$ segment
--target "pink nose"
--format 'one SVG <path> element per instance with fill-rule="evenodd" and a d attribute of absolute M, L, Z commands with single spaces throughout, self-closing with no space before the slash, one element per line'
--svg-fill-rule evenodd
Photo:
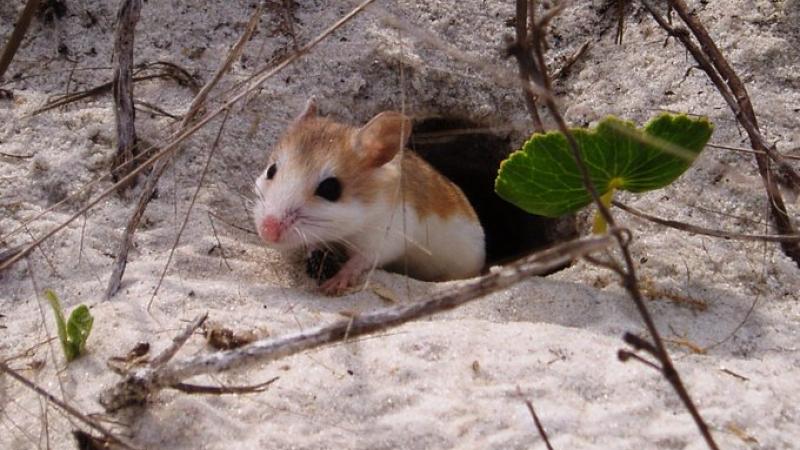
<path fill-rule="evenodd" d="M 261 225 L 261 231 L 262 237 L 269 241 L 274 242 L 278 242 L 280 238 L 283 231 L 283 226 L 280 220 L 279 220 L 274 216 L 267 216 L 263 221 Z"/>

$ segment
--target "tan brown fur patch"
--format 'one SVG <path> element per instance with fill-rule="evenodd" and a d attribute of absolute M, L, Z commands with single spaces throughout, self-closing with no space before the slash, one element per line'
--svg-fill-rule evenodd
<path fill-rule="evenodd" d="M 414 207 L 421 219 L 434 213 L 445 220 L 456 213 L 478 221 L 478 217 L 462 191 L 411 150 L 406 150 L 403 155 L 403 187 L 406 201 Z"/>
<path fill-rule="evenodd" d="M 386 182 L 392 183 L 385 175 L 376 172 L 386 172 L 383 167 L 376 169 L 369 167 L 363 157 L 356 152 L 352 145 L 353 137 L 358 129 L 326 118 L 312 117 L 292 124 L 282 138 L 271 159 L 275 160 L 285 157 L 287 165 L 300 176 L 308 179 L 305 195 L 311 201 L 315 201 L 314 193 L 319 182 L 319 176 L 326 168 L 343 183 L 342 200 L 353 199 L 366 203 L 375 202 Z"/>
<path fill-rule="evenodd" d="M 321 173 L 327 168 L 342 184 L 342 201 L 356 200 L 366 204 L 381 200 L 391 202 L 406 201 L 415 209 L 421 219 L 433 214 L 443 219 L 459 214 L 477 221 L 477 216 L 462 191 L 411 150 L 407 149 L 385 165 L 373 168 L 370 161 L 353 148 L 353 139 L 359 129 L 321 117 L 310 117 L 293 123 L 282 138 L 270 159 L 274 161 L 284 158 L 287 166 L 277 170 L 288 169 L 309 180 L 304 195 L 311 201 L 325 201 L 315 197 L 314 193 L 319 182 Z M 402 196 L 399 189 L 401 164 L 402 160 Z"/>

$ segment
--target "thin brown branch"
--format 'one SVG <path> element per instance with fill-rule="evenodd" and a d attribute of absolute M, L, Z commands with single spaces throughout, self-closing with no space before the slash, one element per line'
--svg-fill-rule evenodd
<path fill-rule="evenodd" d="M 705 28 L 695 15 L 689 13 L 688 8 L 683 0 L 669 0 L 671 6 L 686 24 L 700 44 L 704 52 L 710 59 L 714 67 L 725 81 L 736 99 L 739 107 L 737 118 L 746 130 L 755 150 L 766 152 L 790 178 L 795 187 L 800 186 L 800 174 L 776 151 L 772 145 L 768 145 L 759 128 L 756 115 L 746 88 L 736 72 L 730 65 Z M 769 171 L 765 157 L 757 157 L 760 169 L 763 164 L 765 170 Z"/>
<path fill-rule="evenodd" d="M 537 429 L 538 434 L 542 439 L 545 445 L 548 450 L 554 450 L 549 440 L 549 438 L 538 416 L 535 411 L 532 401 L 528 399 L 523 397 L 523 399 Z M 517 391 L 521 398 L 523 396 L 520 388 L 517 385 Z"/>
<path fill-rule="evenodd" d="M 756 117 L 746 89 L 736 73 L 730 66 L 698 19 L 690 15 L 684 2 L 680 0 L 669 0 L 670 7 L 676 11 L 700 43 L 700 48 L 694 42 L 686 29 L 682 27 L 675 27 L 665 20 L 648 0 L 641 0 L 641 2 L 660 26 L 670 35 L 678 38 L 713 83 L 733 112 L 738 121 L 747 132 L 752 148 L 757 152 L 755 158 L 766 192 L 771 213 L 779 235 L 795 235 L 796 231 L 788 214 L 780 191 L 769 163 L 770 159 L 774 160 L 795 186 L 800 186 L 800 177 L 790 164 L 771 146 L 766 143 L 758 128 Z M 782 250 L 800 267 L 800 242 L 781 242 Z"/>
<path fill-rule="evenodd" d="M 114 165 L 119 166 L 122 162 L 131 161 L 138 151 L 136 147 L 137 138 L 135 128 L 135 112 L 133 94 L 133 58 L 135 28 L 139 18 L 142 4 L 141 0 L 121 0 L 117 15 L 117 27 L 115 32 L 112 91 L 113 95 L 117 138 Z M 131 169 L 126 167 L 125 171 L 112 172 L 112 178 L 116 181 L 128 174 Z M 135 182 L 135 176 L 127 183 L 120 186 L 121 192 Z"/>
<path fill-rule="evenodd" d="M 274 377 L 267 381 L 256 385 L 242 386 L 206 386 L 183 383 L 178 383 L 170 387 L 185 393 L 194 394 L 223 395 L 226 394 L 248 394 L 261 392 L 265 391 L 267 387 L 279 379 L 279 377 Z"/>
<path fill-rule="evenodd" d="M 167 117 L 171 119 L 176 120 L 181 119 L 180 115 L 173 114 L 168 112 L 162 108 L 148 102 L 140 100 L 135 100 L 135 109 L 138 111 L 151 114 L 153 116 L 160 116 Z"/>
<path fill-rule="evenodd" d="M 614 219 L 609 210 L 601 200 L 599 194 L 590 177 L 588 169 L 583 159 L 579 145 L 570 131 L 552 96 L 545 97 L 545 103 L 551 115 L 555 119 L 559 130 L 566 138 L 581 176 L 584 186 L 589 193 L 601 216 L 613 228 L 610 232 L 616 240 L 625 262 L 625 272 L 622 278 L 622 285 L 628 292 L 634 302 L 641 317 L 653 341 L 654 354 L 658 359 L 661 366 L 661 373 L 672 386 L 694 420 L 709 447 L 714 450 L 718 448 L 704 420 L 696 407 L 673 364 L 661 337 L 647 308 L 639 286 L 634 262 L 628 247 L 630 240 L 630 232 L 616 227 Z M 538 58 L 542 61 L 543 49 L 543 44 L 540 39 L 532 43 L 534 51 Z M 544 79 L 544 87 L 550 92 L 550 81 L 546 69 L 543 73 Z M 518 16 L 516 20 L 524 20 Z M 538 35 L 543 36 L 541 30 Z"/>
<path fill-rule="evenodd" d="M 738 152 L 752 154 L 759 154 L 766 155 L 766 153 L 760 151 L 727 145 L 715 144 L 711 143 L 707 143 L 706 146 L 717 149 L 721 149 L 730 151 L 734 152 Z M 781 153 L 781 157 L 787 160 L 791 160 L 800 161 L 800 156 L 788 155 L 784 153 Z"/>
<path fill-rule="evenodd" d="M 523 96 L 532 121 L 534 131 L 538 133 L 543 133 L 545 129 L 538 112 L 537 103 L 537 98 L 526 86 L 532 82 L 541 85 L 541 74 L 533 59 L 529 43 L 527 22 L 529 10 L 528 0 L 516 0 L 516 18 L 515 29 L 516 37 L 509 49 L 509 54 L 514 56 L 518 62 L 519 70 L 519 75 L 522 85 Z M 532 15 L 535 9 L 531 7 L 530 11 Z"/>
<path fill-rule="evenodd" d="M 15 247 L 8 248 L 0 251 L 0 264 L 1 264 L 9 260 L 16 255 L 22 250 L 22 246 L 13 246 Z"/>
<path fill-rule="evenodd" d="M 139 64 L 132 72 L 132 80 L 134 84 L 143 81 L 162 78 L 165 79 L 172 79 L 182 86 L 186 86 L 196 93 L 200 89 L 195 79 L 186 69 L 168 61 L 156 61 L 149 63 Z M 104 94 L 112 90 L 113 80 L 101 84 L 87 90 L 71 93 L 67 92 L 62 95 L 55 96 L 47 101 L 44 106 L 37 109 L 30 113 L 31 116 L 74 102 L 87 98 Z M 152 70 L 156 71 L 153 73 L 147 73 Z M 96 70 L 107 68 L 94 68 Z M 85 68 L 82 70 L 89 70 Z"/>
<path fill-rule="evenodd" d="M 0 80 L 4 75 L 15 55 L 29 27 L 33 17 L 39 9 L 40 0 L 28 0 L 17 19 L 13 30 L 0 56 Z"/>
<path fill-rule="evenodd" d="M 106 299 L 111 298 L 119 289 L 126 268 L 128 255 L 130 248 L 133 244 L 133 237 L 145 210 L 155 191 L 159 180 L 171 161 L 174 157 L 159 160 L 148 177 L 139 195 L 136 207 L 128 220 L 123 237 L 120 241 L 116 256 L 113 270 L 106 289 Z M 253 13 L 247 26 L 240 37 L 228 53 L 226 58 L 213 77 L 204 86 L 194 98 L 180 125 L 180 129 L 186 129 L 205 103 L 209 94 L 243 51 L 245 45 L 250 38 L 261 17 L 262 9 L 260 4 Z M 169 260 L 159 281 L 160 285 L 169 264 Z M 148 305 L 148 311 L 155 296 L 155 292 Z M 174 246 L 170 253 L 170 261 L 174 250 Z M 179 149 L 175 151 L 177 155 Z"/>
<path fill-rule="evenodd" d="M 553 74 L 552 79 L 557 80 L 561 78 L 561 77 L 568 73 L 571 68 L 586 52 L 589 48 L 592 41 L 591 39 L 586 41 L 580 46 L 578 50 L 568 57 L 560 68 Z"/>
<path fill-rule="evenodd" d="M 615 43 L 622 46 L 624 33 L 625 13 L 625 8 L 626 0 L 617 0 L 617 29 L 615 39 Z"/>
<path fill-rule="evenodd" d="M 732 232 L 701 227 L 683 222 L 665 219 L 654 216 L 638 210 L 615 200 L 612 204 L 632 215 L 661 225 L 687 232 L 709 236 L 735 240 L 748 241 L 789 242 L 800 242 L 800 234 L 790 235 L 765 235 L 761 234 L 757 235 Z"/>
<path fill-rule="evenodd" d="M 150 361 L 150 367 L 158 367 L 168 362 L 180 349 L 197 329 L 202 326 L 209 316 L 207 312 L 200 315 L 187 325 L 182 332 L 173 338 L 173 342 L 159 354 Z"/>
<path fill-rule="evenodd" d="M 455 287 L 432 295 L 429 299 L 411 304 L 392 307 L 338 321 L 329 325 L 321 326 L 281 337 L 260 340 L 236 349 L 196 356 L 170 363 L 158 368 L 138 368 L 117 384 L 103 393 L 100 400 L 108 412 L 144 402 L 147 397 L 161 389 L 172 386 L 196 375 L 219 372 L 237 367 L 279 359 L 309 349 L 398 326 L 409 321 L 454 308 L 517 283 L 534 275 L 542 274 L 582 256 L 606 248 L 614 242 L 610 236 L 600 236 L 567 242 L 537 253 L 478 278 L 466 281 Z"/>
<path fill-rule="evenodd" d="M 0 360 L 0 372 L 4 372 L 28 388 L 32 390 L 52 404 L 59 408 L 66 413 L 74 417 L 91 428 L 97 431 L 110 440 L 124 448 L 134 450 L 136 447 L 115 435 L 73 407 L 59 399 L 44 389 L 24 377 L 15 370 L 11 368 L 4 362 Z"/>

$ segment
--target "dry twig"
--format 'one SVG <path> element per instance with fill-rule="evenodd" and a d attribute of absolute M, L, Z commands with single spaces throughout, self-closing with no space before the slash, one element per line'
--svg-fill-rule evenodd
<path fill-rule="evenodd" d="M 133 71 L 132 81 L 134 84 L 145 81 L 156 79 L 171 79 L 182 85 L 187 85 L 194 90 L 196 84 L 194 78 L 184 69 L 172 63 L 161 61 L 151 63 L 142 65 Z M 105 94 L 113 89 L 113 81 L 109 81 L 89 89 L 62 95 L 50 99 L 41 107 L 36 109 L 29 114 L 32 116 L 87 98 L 94 97 Z M 125 161 L 113 167 L 112 171 L 122 170 L 140 157 L 137 155 L 131 160 Z M 149 73 L 152 69 L 154 73 Z"/>
<path fill-rule="evenodd" d="M 552 79 L 557 80 L 569 72 L 572 67 L 586 52 L 590 46 L 592 41 L 589 39 L 582 44 L 577 51 L 576 51 L 566 59 L 561 67 L 553 74 Z"/>
<path fill-rule="evenodd" d="M 521 390 L 519 386 L 517 388 L 518 394 L 522 397 L 531 416 L 537 429 L 537 432 L 544 442 L 547 450 L 554 450 L 549 440 L 549 438 L 535 411 L 532 401 L 523 397 Z"/>
<path fill-rule="evenodd" d="M 208 317 L 208 312 L 200 315 L 184 328 L 184 330 L 174 338 L 172 344 L 165 349 L 151 360 L 150 365 L 153 367 L 158 367 L 168 362 L 180 349 L 197 329 L 202 326 Z"/>
<path fill-rule="evenodd" d="M 570 131 L 552 96 L 542 98 L 545 104 L 558 126 L 559 130 L 565 137 L 569 145 L 585 186 L 602 217 L 613 229 L 610 233 L 616 241 L 624 259 L 624 269 L 620 267 L 616 271 L 622 279 L 622 285 L 628 292 L 635 304 L 653 341 L 652 345 L 648 343 L 653 350 L 652 354 L 658 359 L 661 373 L 672 386 L 694 420 L 709 447 L 714 450 L 718 448 L 704 420 L 697 409 L 672 362 L 668 352 L 648 310 L 639 287 L 634 263 L 628 247 L 631 239 L 630 231 L 618 228 L 609 210 L 602 202 L 598 192 L 591 180 L 588 170 L 582 156 L 579 145 Z M 540 39 L 532 42 L 533 51 L 538 61 L 543 61 L 544 44 L 541 40 L 545 30 L 541 28 L 537 33 Z M 551 92 L 550 80 L 546 70 L 542 74 L 543 88 Z M 516 21 L 525 21 L 526 17 L 517 16 Z M 519 3 L 525 0 L 517 0 L 519 13 Z M 540 28 L 537 23 L 533 28 Z M 545 67 L 542 62 L 539 67 Z M 615 265 L 608 265 L 610 269 Z"/>
<path fill-rule="evenodd" d="M 138 227 L 142 216 L 155 191 L 158 181 L 170 163 L 171 158 L 163 158 L 157 162 L 154 168 L 149 175 L 140 193 L 136 207 L 127 224 L 124 235 L 120 242 L 112 273 L 106 291 L 106 299 L 111 298 L 118 290 L 127 265 L 127 258 L 130 247 L 133 243 L 133 235 Z M 205 103 L 208 96 L 211 91 L 239 57 L 260 19 L 263 8 L 259 5 L 253 13 L 247 26 L 238 40 L 228 53 L 226 59 L 213 76 L 194 98 L 180 125 L 180 129 L 186 129 Z M 152 298 L 148 305 L 148 310 L 152 302 Z"/>
<path fill-rule="evenodd" d="M 0 79 L 2 79 L 13 58 L 21 43 L 33 17 L 39 9 L 40 0 L 28 0 L 15 23 L 14 28 L 0 56 Z"/>
<path fill-rule="evenodd" d="M 757 119 L 745 86 L 720 51 L 697 17 L 689 13 L 687 6 L 682 0 L 668 0 L 669 6 L 676 11 L 700 44 L 696 45 L 685 28 L 672 26 L 653 6 L 648 0 L 640 0 L 656 21 L 669 35 L 677 38 L 692 55 L 700 67 L 708 76 L 731 109 L 739 122 L 746 131 L 751 142 L 752 149 L 757 152 L 755 158 L 766 192 L 771 213 L 779 234 L 786 235 L 795 235 L 796 231 L 789 216 L 774 174 L 770 166 L 770 159 L 776 162 L 782 171 L 795 187 L 800 186 L 800 176 L 773 146 L 767 144 L 758 127 Z M 781 241 L 783 252 L 800 266 L 800 242 L 791 242 Z"/>
<path fill-rule="evenodd" d="M 135 447 L 125 441 L 121 438 L 116 436 L 94 421 L 70 405 L 60 400 L 50 393 L 21 375 L 15 370 L 11 368 L 4 362 L 0 360 L 0 372 L 4 372 L 28 388 L 32 390 L 52 404 L 59 408 L 66 413 L 74 417 L 88 426 L 97 431 L 110 440 L 123 447 L 129 449 L 135 449 Z"/>
<path fill-rule="evenodd" d="M 735 240 L 750 241 L 787 242 L 800 242 L 800 234 L 790 235 L 757 235 L 731 232 L 706 228 L 678 221 L 665 219 L 654 216 L 638 210 L 615 200 L 612 204 L 630 214 L 648 221 L 679 230 L 697 234 Z"/>
<path fill-rule="evenodd" d="M 206 386 L 183 383 L 177 383 L 171 387 L 184 393 L 195 394 L 208 394 L 213 395 L 236 394 L 248 394 L 261 392 L 265 391 L 267 387 L 279 379 L 279 377 L 273 377 L 265 382 L 247 386 Z"/>
<path fill-rule="evenodd" d="M 112 85 L 117 140 L 114 166 L 119 166 L 123 163 L 132 160 L 138 152 L 136 148 L 135 114 L 133 94 L 133 58 L 135 28 L 140 16 L 141 0 L 122 0 L 117 15 L 117 28 L 115 33 L 114 50 L 114 71 Z M 112 177 L 116 181 L 130 173 L 131 168 L 126 166 L 126 170 L 118 170 L 112 173 Z M 135 177 L 127 183 L 120 186 L 120 191 L 124 190 L 131 184 L 135 183 Z"/>
<path fill-rule="evenodd" d="M 543 85 L 541 78 L 541 68 L 537 66 L 532 54 L 530 46 L 531 40 L 528 35 L 527 20 L 522 20 L 519 18 L 527 18 L 530 12 L 532 20 L 534 18 L 535 6 L 534 4 L 529 5 L 527 0 L 516 0 L 515 40 L 508 50 L 509 54 L 514 56 L 517 60 L 519 68 L 519 74 L 522 85 L 523 94 L 533 125 L 534 131 L 542 134 L 545 130 L 537 109 L 536 96 L 525 87 L 532 82 L 539 86 Z"/>
<path fill-rule="evenodd" d="M 375 312 L 356 316 L 327 325 L 276 338 L 260 340 L 236 349 L 191 357 L 156 368 L 144 368 L 136 369 L 120 382 L 102 394 L 101 402 L 110 413 L 128 406 L 143 403 L 147 397 L 161 389 L 173 386 L 192 376 L 209 373 L 215 373 L 250 364 L 274 360 L 327 344 L 397 326 L 415 319 L 451 309 L 510 286 L 534 275 L 545 273 L 586 254 L 604 249 L 613 243 L 611 236 L 600 236 L 581 239 L 561 244 L 532 255 L 479 278 L 467 281 L 456 287 L 434 295 L 429 299 L 412 304 L 383 309 Z"/>

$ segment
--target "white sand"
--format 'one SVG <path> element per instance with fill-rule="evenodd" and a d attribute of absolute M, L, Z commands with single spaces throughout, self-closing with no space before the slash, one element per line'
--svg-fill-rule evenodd
<path fill-rule="evenodd" d="M 79 219 L 0 277 L 0 355 L 31 379 L 85 413 L 102 413 L 97 394 L 120 378 L 106 367 L 108 357 L 123 355 L 140 340 L 162 349 L 185 321 L 207 310 L 214 323 L 273 336 L 341 319 L 340 311 L 372 311 L 388 304 L 368 291 L 335 299 L 319 296 L 294 266 L 247 234 L 214 220 L 229 268 L 224 263 L 209 223 L 209 211 L 236 225 L 250 226 L 246 205 L 251 183 L 282 127 L 310 93 L 317 94 L 324 112 L 358 123 L 385 108 L 405 108 L 416 115 L 439 113 L 513 126 L 512 137 L 519 144 L 530 126 L 517 89 L 498 86 L 492 74 L 516 74 L 514 63 L 500 58 L 505 20 L 513 16 L 513 2 L 380 2 L 279 76 L 230 117 L 221 147 L 149 317 L 145 310 L 197 182 L 218 122 L 199 132 L 164 178 L 139 230 L 120 293 L 110 302 L 101 301 L 119 239 L 133 202 L 113 195 L 91 210 L 85 223 Z M 222 375 L 193 379 L 192 383 L 246 385 L 280 377 L 266 393 L 206 398 L 165 391 L 147 406 L 104 423 L 143 448 L 361 448 L 365 449 L 426 448 L 544 448 L 517 388 L 534 403 L 556 449 L 706 448 L 697 429 L 671 388 L 656 372 L 636 362 L 622 363 L 615 358 L 624 331 L 643 332 L 637 312 L 611 273 L 581 263 L 546 279 L 534 279 L 460 309 L 353 342 Z M 619 212 L 617 217 L 635 232 L 634 254 L 642 282 L 650 288 L 650 308 L 690 392 L 723 448 L 800 449 L 800 354 L 798 350 L 800 271 L 774 244 L 741 243 L 690 235 L 641 222 Z M 31 158 L 0 157 L 0 232 L 3 236 L 29 218 L 108 171 L 113 152 L 114 120 L 108 95 L 33 117 L 26 115 L 52 95 L 63 93 L 73 64 L 55 52 L 64 43 L 78 68 L 109 67 L 115 1 L 68 2 L 68 16 L 51 25 L 35 21 L 8 74 L 24 78 L 2 86 L 14 91 L 14 100 L 0 100 L 0 153 Z M 707 115 L 717 126 L 712 142 L 747 147 L 747 142 L 717 92 L 697 69 L 684 76 L 692 62 L 672 40 L 665 49 L 663 34 L 646 14 L 630 6 L 624 45 L 614 46 L 614 11 L 597 12 L 606 2 L 578 2 L 555 21 L 550 57 L 570 55 L 588 38 L 597 42 L 557 88 L 569 121 L 580 125 L 612 113 L 643 123 L 661 108 Z M 786 153 L 800 146 L 799 2 L 724 0 L 693 5 L 747 84 L 766 137 Z M 710 227 L 756 233 L 767 232 L 765 196 L 751 155 L 708 149 L 686 175 L 671 187 L 624 201 L 658 215 Z M 201 8 L 178 2 L 146 2 L 137 32 L 136 62 L 173 61 L 206 81 L 247 22 L 251 2 L 210 1 Z M 0 378 L 0 448 L 72 448 L 71 421 L 7 376 Z M 45 329 L 32 283 L 55 290 L 69 309 L 80 303 L 90 304 L 96 321 L 86 355 L 66 367 L 58 346 L 40 345 L 56 328 L 47 309 Z M 284 35 L 269 37 L 276 15 L 267 13 L 248 49 L 221 88 L 251 73 L 292 41 Z M 298 2 L 297 40 L 306 42 L 348 10 L 353 2 Z M 175 113 L 184 112 L 192 93 L 168 81 L 137 84 L 136 97 Z M 440 49 L 386 27 L 383 19 L 391 14 L 486 63 L 478 66 L 454 61 Z M 378 271 L 373 279 L 393 289 L 405 303 L 441 287 Z M 153 143 L 167 136 L 171 120 L 138 113 L 139 136 Z M 28 225 L 37 237 L 70 216 L 89 194 Z M 109 80 L 109 70 L 75 70 L 69 90 L 84 89 Z M 0 39 L 9 34 L 20 2 L 0 3 Z M 198 336 L 177 357 L 208 351 Z M 8 238 L 4 245 L 22 244 L 30 238 L 26 232 Z M 787 193 L 794 219 L 799 222 L 797 198 Z M 89 191 L 94 196 L 110 185 L 106 180 Z M 701 355 L 680 341 L 708 349 Z M 100 22 L 87 28 L 89 10 Z"/>

